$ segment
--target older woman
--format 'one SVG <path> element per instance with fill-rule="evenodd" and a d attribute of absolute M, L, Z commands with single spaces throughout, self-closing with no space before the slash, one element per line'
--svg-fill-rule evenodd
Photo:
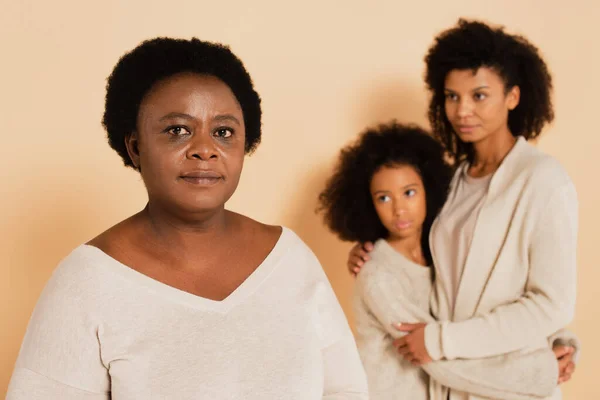
<path fill-rule="evenodd" d="M 149 194 L 146 208 L 72 251 L 60 264 L 44 290 L 33 313 L 9 388 L 7 399 L 199 399 L 275 399 L 366 398 L 366 380 L 350 329 L 334 294 L 315 256 L 292 231 L 276 226 L 268 226 L 223 208 L 238 185 L 245 155 L 256 148 L 261 138 L 261 102 L 241 61 L 225 46 L 196 40 L 158 38 L 143 43 L 120 59 L 108 81 L 104 119 L 110 145 L 128 166 L 139 171 Z"/>

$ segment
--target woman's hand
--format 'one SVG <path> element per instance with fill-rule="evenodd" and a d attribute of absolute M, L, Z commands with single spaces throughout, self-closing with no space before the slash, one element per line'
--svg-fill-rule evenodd
<path fill-rule="evenodd" d="M 396 329 L 402 332 L 407 332 L 408 334 L 401 338 L 394 340 L 393 343 L 399 354 L 416 366 L 419 366 L 431 362 L 432 360 L 425 346 L 425 323 L 403 323 L 395 325 Z"/>
<path fill-rule="evenodd" d="M 359 243 L 354 246 L 351 250 L 348 257 L 347 266 L 350 273 L 355 276 L 359 273 L 364 263 L 371 258 L 367 254 L 373 250 L 373 243 L 367 242 L 363 244 Z"/>
<path fill-rule="evenodd" d="M 560 345 L 553 347 L 553 352 L 554 352 L 558 362 L 559 366 L 559 375 L 558 384 L 564 383 L 570 380 L 575 370 L 575 363 L 573 362 L 574 348 L 569 346 Z"/>

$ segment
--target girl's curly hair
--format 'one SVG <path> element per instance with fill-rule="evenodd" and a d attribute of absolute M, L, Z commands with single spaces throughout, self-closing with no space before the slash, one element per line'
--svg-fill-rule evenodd
<path fill-rule="evenodd" d="M 429 232 L 433 221 L 441 209 L 446 199 L 452 174 L 452 167 L 444 160 L 444 148 L 424 130 L 415 125 L 407 125 L 391 122 L 365 131 L 356 142 L 342 149 L 335 171 L 326 184 L 325 188 L 319 197 L 319 209 L 324 215 L 325 224 L 342 240 L 365 242 L 387 237 L 388 233 L 377 215 L 370 192 L 371 177 L 382 167 L 405 165 L 413 167 L 421 177 L 424 186 L 427 206 L 426 218 L 423 225 L 422 246 L 427 261 L 432 262 L 428 242 Z"/>

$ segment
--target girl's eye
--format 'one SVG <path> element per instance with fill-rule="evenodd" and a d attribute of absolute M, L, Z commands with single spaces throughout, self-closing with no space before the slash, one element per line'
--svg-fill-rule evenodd
<path fill-rule="evenodd" d="M 214 132 L 214 136 L 222 138 L 228 138 L 232 136 L 234 132 L 233 131 L 232 129 L 228 128 L 219 128 Z"/>
<path fill-rule="evenodd" d="M 405 194 L 408 197 L 412 197 L 416 194 L 416 190 L 414 189 L 410 189 L 406 191 Z"/>
<path fill-rule="evenodd" d="M 456 101 L 458 100 L 458 96 L 456 94 L 452 93 L 447 93 L 446 92 L 445 97 L 448 101 Z"/>
<path fill-rule="evenodd" d="M 382 203 L 388 202 L 390 199 L 391 198 L 387 195 L 382 195 L 378 197 L 378 201 Z"/>
<path fill-rule="evenodd" d="M 175 127 L 170 127 L 165 131 L 174 136 L 179 136 L 188 135 L 192 133 L 186 128 L 187 127 L 182 126 L 173 126 Z"/>

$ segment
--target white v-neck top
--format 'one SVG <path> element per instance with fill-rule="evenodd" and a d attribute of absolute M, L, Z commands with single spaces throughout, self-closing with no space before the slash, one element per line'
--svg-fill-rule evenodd
<path fill-rule="evenodd" d="M 43 292 L 32 315 L 8 391 L 7 400 L 66 399 L 311 399 L 367 399 L 366 379 L 349 326 L 332 289 L 316 257 L 291 230 L 284 228 L 281 237 L 267 258 L 238 288 L 222 301 L 209 300 L 161 283 L 120 263 L 97 248 L 86 245 L 79 246 L 59 265 Z"/>

